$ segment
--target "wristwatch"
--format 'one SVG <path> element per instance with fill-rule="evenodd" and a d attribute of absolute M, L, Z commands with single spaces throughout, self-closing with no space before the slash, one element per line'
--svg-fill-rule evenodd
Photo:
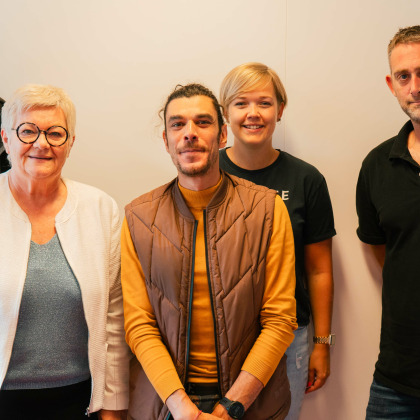
<path fill-rule="evenodd" d="M 313 342 L 317 344 L 327 344 L 331 346 L 333 346 L 335 343 L 335 338 L 336 338 L 335 334 L 329 334 L 329 336 L 314 336 L 313 338 Z"/>
<path fill-rule="evenodd" d="M 225 397 L 223 397 L 219 402 L 221 405 L 225 407 L 227 411 L 229 416 L 234 419 L 240 419 L 244 416 L 245 412 L 245 410 L 244 405 L 237 401 L 232 401 Z"/>

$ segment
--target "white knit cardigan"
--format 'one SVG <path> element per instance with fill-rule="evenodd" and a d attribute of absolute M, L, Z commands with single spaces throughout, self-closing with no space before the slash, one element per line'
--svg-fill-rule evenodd
<path fill-rule="evenodd" d="M 128 408 L 128 366 L 131 355 L 124 338 L 122 296 L 120 280 L 120 219 L 118 207 L 113 199 L 103 192 L 93 187 L 69 180 L 63 180 L 67 188 L 67 201 L 56 217 L 55 226 L 63 251 L 80 286 L 85 316 L 89 332 L 88 350 L 89 354 L 89 363 L 93 384 L 89 413 L 103 408 L 111 410 L 119 410 Z M 31 238 L 31 225 L 27 216 L 22 210 L 12 196 L 8 183 L 8 172 L 0 174 L 0 387 L 3 382 L 9 363 L 16 331 L 20 305 L 26 274 Z"/>

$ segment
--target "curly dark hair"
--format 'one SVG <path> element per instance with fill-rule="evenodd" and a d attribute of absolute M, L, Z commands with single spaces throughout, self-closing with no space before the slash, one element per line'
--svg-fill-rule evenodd
<path fill-rule="evenodd" d="M 194 83 L 185 85 L 178 84 L 173 91 L 168 97 L 165 104 L 158 113 L 163 120 L 166 134 L 166 114 L 167 108 L 170 102 L 175 99 L 182 98 L 188 98 L 196 96 L 205 96 L 210 98 L 217 113 L 218 125 L 219 130 L 218 135 L 220 136 L 224 122 L 223 113 L 222 108 L 218 101 L 216 97 L 211 90 L 200 84 Z"/>

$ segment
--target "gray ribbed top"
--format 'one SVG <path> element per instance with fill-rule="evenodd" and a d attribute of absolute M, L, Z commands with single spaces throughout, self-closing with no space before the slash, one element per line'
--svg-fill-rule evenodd
<path fill-rule="evenodd" d="M 66 259 L 57 235 L 47 243 L 42 245 L 31 242 L 30 252 L 25 283 L 20 307 L 18 324 L 11 357 L 7 373 L 1 389 L 27 389 L 56 387 L 68 385 L 83 381 L 90 377 L 88 358 L 88 331 L 83 309 L 80 287 Z"/>

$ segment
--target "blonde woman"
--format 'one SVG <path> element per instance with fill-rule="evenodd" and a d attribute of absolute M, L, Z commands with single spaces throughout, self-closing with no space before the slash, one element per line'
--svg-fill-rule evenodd
<path fill-rule="evenodd" d="M 331 254 L 332 238 L 335 234 L 332 206 L 324 177 L 311 165 L 285 152 L 273 147 L 272 137 L 276 127 L 280 121 L 287 102 L 287 96 L 283 85 L 278 76 L 272 69 L 261 63 L 248 63 L 239 66 L 230 71 L 221 84 L 220 101 L 234 137 L 233 146 L 220 151 L 220 167 L 227 172 L 278 191 L 288 208 L 294 234 L 296 259 L 296 292 L 298 328 L 295 332 L 295 339 L 287 351 L 287 367 L 292 396 L 292 403 L 287 420 L 297 419 L 305 392 L 312 392 L 323 386 L 330 373 L 330 345 L 333 339 L 331 332 L 331 325 L 333 298 L 332 258 Z M 314 350 L 309 355 L 308 334 L 308 326 L 311 315 L 314 323 Z"/>

